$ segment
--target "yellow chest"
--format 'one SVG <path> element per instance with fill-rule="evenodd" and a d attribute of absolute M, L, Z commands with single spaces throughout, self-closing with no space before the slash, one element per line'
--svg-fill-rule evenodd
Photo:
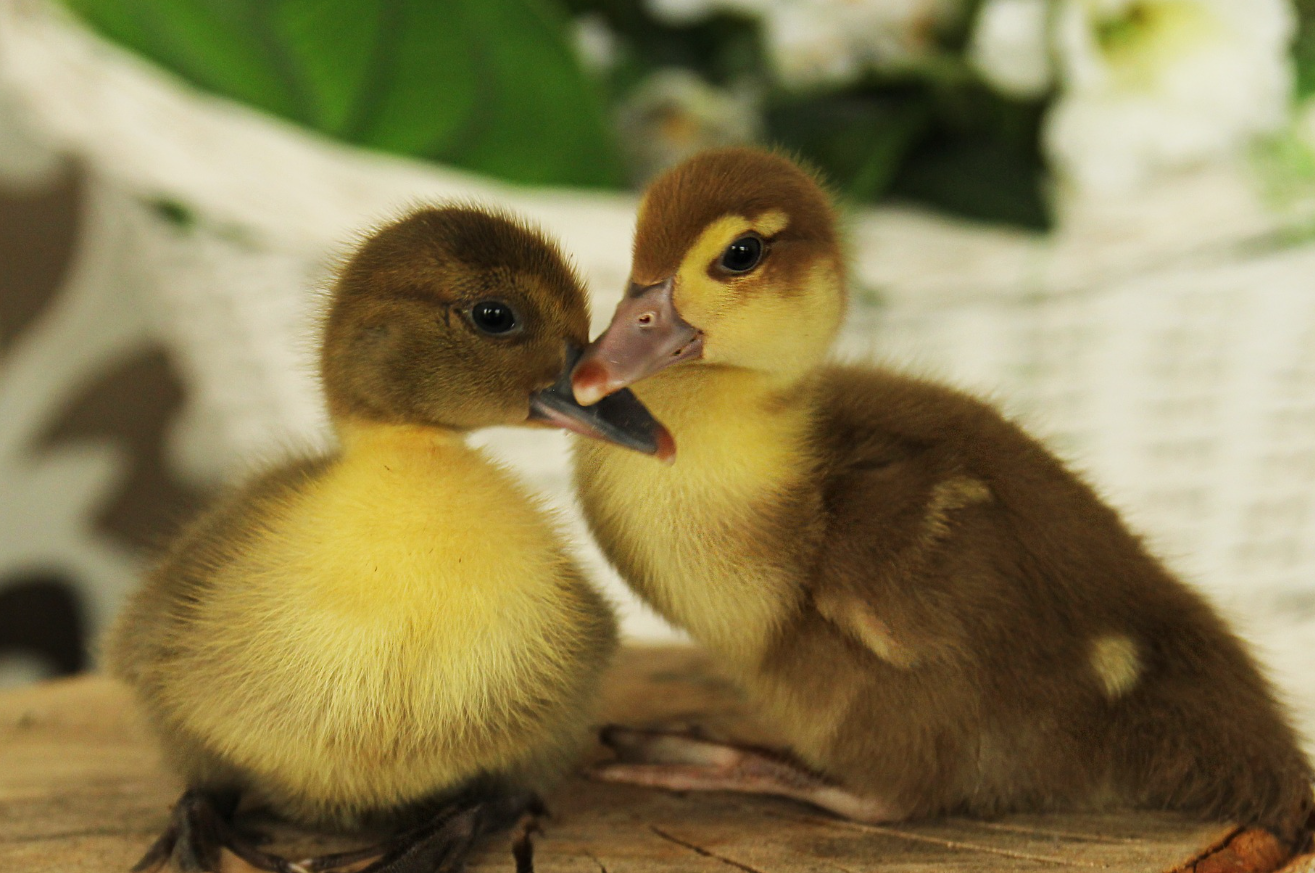
<path fill-rule="evenodd" d="M 196 670 L 221 670 L 240 703 L 191 706 L 192 729 L 220 744 L 226 754 L 299 795 L 317 797 L 351 790 L 368 796 L 376 784 L 393 795 L 422 794 L 481 770 L 493 771 L 524 756 L 538 731 L 551 732 L 566 714 L 554 713 L 544 699 L 560 697 L 563 705 L 579 705 L 572 688 L 600 666 L 569 661 L 601 646 L 585 638 L 610 625 L 606 616 L 586 614 L 598 602 L 580 591 L 583 582 L 558 543 L 553 525 L 506 473 L 460 444 L 392 452 L 385 446 L 353 452 L 281 504 L 248 550 L 218 571 L 212 598 L 193 630 L 221 643 L 206 649 L 217 660 Z"/>
<path fill-rule="evenodd" d="M 656 376 L 637 387 L 636 393 L 671 430 L 677 442 L 676 462 L 669 466 L 640 455 L 595 443 L 576 443 L 577 481 L 585 512 L 605 552 L 635 590 L 669 620 L 738 663 L 751 665 L 801 596 L 797 565 L 788 537 L 770 517 L 782 497 L 804 477 L 809 466 L 805 448 L 806 415 L 784 412 L 735 374 L 727 373 L 706 380 L 673 373 Z"/>

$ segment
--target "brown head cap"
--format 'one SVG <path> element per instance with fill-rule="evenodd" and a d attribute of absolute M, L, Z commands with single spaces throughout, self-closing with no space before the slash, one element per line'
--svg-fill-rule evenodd
<path fill-rule="evenodd" d="M 507 215 L 470 206 L 421 209 L 377 231 L 350 257 L 333 289 L 325 330 L 320 366 L 331 414 L 338 418 L 467 428 L 524 422 L 530 393 L 553 383 L 566 360 L 566 344 L 587 342 L 588 314 L 584 290 L 555 245 L 534 229 Z"/>
<path fill-rule="evenodd" d="M 753 148 L 729 148 L 702 152 L 660 177 L 647 190 L 640 210 L 636 232 L 632 279 L 644 285 L 672 276 L 693 244 L 710 224 L 726 215 L 738 215 L 750 219 L 775 211 L 784 212 L 790 223 L 775 237 L 778 242 L 800 241 L 830 247 L 838 245 L 835 211 L 823 185 L 816 176 L 793 161 L 777 153 Z"/>

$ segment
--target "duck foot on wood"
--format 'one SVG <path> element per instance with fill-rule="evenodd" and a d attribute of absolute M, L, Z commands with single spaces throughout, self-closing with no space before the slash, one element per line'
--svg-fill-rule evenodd
<path fill-rule="evenodd" d="M 848 819 L 872 823 L 896 821 L 904 817 L 878 798 L 856 795 L 832 781 L 813 772 L 784 753 L 764 748 L 715 742 L 693 733 L 633 729 L 611 724 L 600 731 L 601 742 L 616 752 L 618 760 L 593 766 L 588 775 L 598 780 L 662 788 L 674 791 L 726 791 L 784 797 L 807 803 Z"/>
<path fill-rule="evenodd" d="M 299 861 L 290 869 L 310 873 L 334 870 L 369 861 L 358 873 L 454 873 L 463 869 L 474 846 L 484 837 L 509 828 L 513 829 L 512 851 L 518 873 L 533 873 L 533 851 L 532 834 L 538 830 L 538 821 L 546 812 L 541 800 L 531 792 L 494 798 L 459 799 L 437 809 L 427 821 L 397 834 L 383 844 L 359 850 L 319 856 Z"/>
<path fill-rule="evenodd" d="M 295 868 L 285 859 L 266 853 L 257 848 L 258 840 L 241 835 L 232 824 L 232 816 L 237 804 L 236 796 L 212 794 L 194 789 L 185 792 L 175 804 L 166 830 L 132 869 L 133 873 L 151 870 L 172 859 L 178 870 L 188 873 L 220 873 L 222 850 L 227 849 L 253 867 L 274 873 L 296 873 Z"/>

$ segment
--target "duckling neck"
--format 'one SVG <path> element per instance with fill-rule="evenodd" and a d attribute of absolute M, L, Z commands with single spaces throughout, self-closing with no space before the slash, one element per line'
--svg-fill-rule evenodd
<path fill-rule="evenodd" d="M 636 394 L 674 434 L 678 451 L 670 468 L 631 452 L 579 444 L 577 473 L 585 509 L 604 548 L 637 592 L 665 617 L 733 662 L 748 667 L 756 663 L 803 596 L 797 564 L 808 560 L 812 544 L 800 542 L 793 516 L 808 492 L 815 465 L 808 436 L 814 415 L 808 383 L 786 384 L 754 371 L 704 366 L 673 368 L 635 385 Z"/>
<path fill-rule="evenodd" d="M 404 424 L 392 424 L 348 419 L 336 421 L 335 426 L 342 449 L 342 456 L 345 461 L 365 456 L 380 458 L 391 456 L 413 457 L 430 455 L 434 453 L 470 451 L 465 442 L 466 432 L 444 427 Z"/>
<path fill-rule="evenodd" d="M 309 535 L 334 541 L 336 555 L 353 571 L 306 574 L 326 597 L 389 599 L 398 604 L 413 600 L 519 597 L 537 586 L 552 585 L 553 573 L 535 572 L 534 567 L 557 567 L 562 559 L 554 524 L 514 478 L 477 449 L 467 445 L 462 431 L 442 428 L 356 423 L 339 427 L 343 449 L 335 464 L 303 494 L 305 522 Z M 377 564 L 391 570 L 383 575 L 373 570 Z M 488 542 L 500 543 L 496 550 L 484 547 Z"/>
<path fill-rule="evenodd" d="M 776 375 L 747 369 L 707 366 L 671 369 L 658 374 L 635 388 L 637 394 L 676 436 L 677 450 L 676 466 L 720 479 L 723 486 L 734 485 L 727 479 L 738 479 L 746 493 L 770 490 L 799 478 L 799 467 L 807 462 L 807 435 L 813 418 L 808 379 L 785 379 Z"/>

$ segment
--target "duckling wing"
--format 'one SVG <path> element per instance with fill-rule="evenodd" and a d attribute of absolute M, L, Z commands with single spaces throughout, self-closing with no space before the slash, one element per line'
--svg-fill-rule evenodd
<path fill-rule="evenodd" d="M 990 468 L 968 446 L 998 430 L 1002 421 L 987 407 L 946 389 L 876 370 L 838 367 L 824 371 L 818 385 L 817 443 L 820 483 L 828 530 L 812 583 L 812 603 L 822 616 L 887 663 L 908 668 L 929 660 L 971 658 L 968 628 L 993 619 L 1003 586 L 993 558 L 1000 545 Z"/>

